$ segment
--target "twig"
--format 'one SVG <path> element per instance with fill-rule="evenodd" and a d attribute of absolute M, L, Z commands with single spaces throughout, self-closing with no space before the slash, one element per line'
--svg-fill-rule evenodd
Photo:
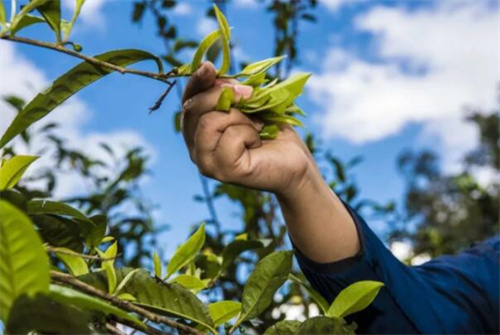
<path fill-rule="evenodd" d="M 166 96 L 167 96 L 177 81 L 175 80 L 172 82 L 167 82 L 168 87 L 155 103 L 152 107 L 149 108 L 149 114 L 150 114 L 154 111 L 160 108 L 161 105 Z"/>
<path fill-rule="evenodd" d="M 50 252 L 67 255 L 79 257 L 87 259 L 102 261 L 112 260 L 116 259 L 122 255 L 118 254 L 114 257 L 104 257 L 88 255 L 80 253 L 70 251 L 62 250 L 56 247 L 46 246 L 45 249 L 49 252 Z"/>
<path fill-rule="evenodd" d="M 126 335 L 126 333 L 125 333 L 120 330 L 115 326 L 109 323 L 106 323 L 105 327 L 111 334 L 118 335 Z"/>
<path fill-rule="evenodd" d="M 1 35 L 0 39 L 32 45 L 60 52 L 86 61 L 90 63 L 116 71 L 122 74 L 132 74 L 150 78 L 164 82 L 166 82 L 168 78 L 179 77 L 188 75 L 179 75 L 171 71 L 167 73 L 157 73 L 144 71 L 122 67 L 114 64 L 91 57 L 52 43 L 34 40 L 22 37 L 7 35 Z"/>
<path fill-rule="evenodd" d="M 145 324 L 144 327 L 147 329 L 139 329 L 139 327 L 133 322 L 129 320 L 117 317 L 115 318 L 118 323 L 122 324 L 134 329 L 134 330 L 131 334 L 135 333 L 137 331 L 147 332 L 152 335 L 169 335 L 169 333 L 163 332 L 155 328 Z"/>
<path fill-rule="evenodd" d="M 191 327 L 171 320 L 166 317 L 151 312 L 141 307 L 135 305 L 127 301 L 122 300 L 83 282 L 70 275 L 53 271 L 51 271 L 51 276 L 54 281 L 66 284 L 78 289 L 83 292 L 87 293 L 110 302 L 112 304 L 124 310 L 135 313 L 150 320 L 155 323 L 160 323 L 179 330 L 181 332 L 186 334 L 201 335 L 205 333 Z"/>

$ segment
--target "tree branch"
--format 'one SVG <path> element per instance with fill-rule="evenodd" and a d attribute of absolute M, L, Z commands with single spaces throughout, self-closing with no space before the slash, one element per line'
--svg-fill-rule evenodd
<path fill-rule="evenodd" d="M 123 67 L 91 57 L 52 43 L 34 40 L 22 37 L 7 35 L 2 35 L 0 39 L 36 46 L 52 50 L 72 56 L 102 67 L 108 68 L 123 74 L 132 74 L 150 78 L 164 82 L 167 82 L 167 79 L 175 77 L 180 77 L 183 75 L 179 75 L 172 71 L 165 73 L 157 73 L 131 69 Z"/>
<path fill-rule="evenodd" d="M 151 312 L 141 307 L 135 305 L 127 301 L 122 300 L 98 289 L 79 280 L 70 275 L 54 271 L 51 271 L 51 278 L 55 281 L 69 285 L 81 291 L 110 302 L 112 304 L 124 310 L 135 313 L 155 323 L 160 323 L 176 329 L 185 334 L 203 335 L 204 333 L 194 328 L 171 320 L 166 317 Z"/>
<path fill-rule="evenodd" d="M 113 257 L 106 257 L 94 256 L 75 252 L 71 251 L 62 250 L 59 248 L 50 246 L 46 246 L 45 248 L 47 252 L 53 252 L 53 253 L 66 255 L 78 257 L 92 260 L 105 261 L 112 260 L 116 259 L 122 255 L 123 254 L 117 254 L 117 256 Z"/>

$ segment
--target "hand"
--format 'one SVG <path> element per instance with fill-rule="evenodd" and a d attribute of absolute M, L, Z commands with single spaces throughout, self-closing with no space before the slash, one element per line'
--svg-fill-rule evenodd
<path fill-rule="evenodd" d="M 234 91 L 236 99 L 251 97 L 252 87 L 239 85 L 237 81 L 220 80 L 216 79 L 216 71 L 212 63 L 204 63 L 192 77 L 187 85 L 183 99 L 182 130 L 191 157 L 203 175 L 226 182 L 252 188 L 273 192 L 277 195 L 292 239 L 301 252 L 313 260 L 320 262 L 331 262 L 355 255 L 359 250 L 359 242 L 353 221 L 346 209 L 324 181 L 310 153 L 295 131 L 289 126 L 282 126 L 277 138 L 273 140 L 260 140 L 259 133 L 263 124 L 234 108 L 228 112 L 216 111 L 215 107 L 223 87 L 231 87 Z"/>
<path fill-rule="evenodd" d="M 183 134 L 191 157 L 203 175 L 222 181 L 260 190 L 270 191 L 284 197 L 295 192 L 305 183 L 307 178 L 311 178 L 314 174 L 321 179 L 313 159 L 305 145 L 291 126 L 282 126 L 278 137 L 273 140 L 261 140 L 258 134 L 264 124 L 233 108 L 228 112 L 216 111 L 215 107 L 223 87 L 229 87 L 234 90 L 236 99 L 251 97 L 252 87 L 239 85 L 237 81 L 216 80 L 216 71 L 213 65 L 207 62 L 195 73 L 187 85 L 183 100 L 183 119 L 182 124 Z"/>

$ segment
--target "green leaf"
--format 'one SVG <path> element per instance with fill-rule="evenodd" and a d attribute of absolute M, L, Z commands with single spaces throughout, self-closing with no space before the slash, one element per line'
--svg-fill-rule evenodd
<path fill-rule="evenodd" d="M 265 330 L 264 335 L 281 335 L 294 334 L 294 332 L 298 329 L 301 324 L 301 322 L 299 321 L 285 320 L 278 322 Z"/>
<path fill-rule="evenodd" d="M 88 324 L 89 325 L 92 321 L 90 313 L 66 304 L 62 304 L 52 299 L 45 295 L 39 294 L 32 298 L 26 296 L 22 296 L 17 299 L 12 306 L 8 322 L 6 324 L 6 334 L 28 334 L 32 333 L 41 334 L 91 334 Z"/>
<path fill-rule="evenodd" d="M 55 32 L 56 36 L 57 43 L 61 43 L 61 4 L 60 0 L 51 0 L 37 7 L 38 12 L 42 15 L 53 31 Z"/>
<path fill-rule="evenodd" d="M 345 320 L 338 318 L 337 319 L 326 317 L 321 316 L 308 319 L 300 325 L 294 333 L 294 334 L 299 335 L 308 335 L 312 334 L 323 335 L 353 335 L 355 334 L 352 327 L 346 325 Z"/>
<path fill-rule="evenodd" d="M 6 25 L 6 14 L 5 7 L 3 1 L 4 0 L 0 0 L 0 24 L 2 27 L 3 29 Z"/>
<path fill-rule="evenodd" d="M 237 76 L 247 76 L 262 75 L 264 72 L 264 78 L 265 76 L 265 72 L 270 68 L 278 63 L 285 58 L 287 57 L 285 56 L 278 56 L 280 57 L 275 57 L 263 60 L 247 65 Z"/>
<path fill-rule="evenodd" d="M 172 314 L 185 319 L 193 321 L 210 329 L 215 333 L 213 329 L 213 323 L 208 313 L 207 307 L 192 293 L 188 290 L 177 284 L 165 284 L 150 276 L 147 271 L 140 269 L 122 290 L 122 293 L 128 293 L 132 295 L 137 299 L 133 303 L 139 305 L 164 315 L 172 316 Z M 77 278 L 101 290 L 106 290 L 107 282 L 106 275 L 102 272 L 93 273 Z M 127 275 L 133 269 L 127 268 L 122 269 L 117 269 L 117 278 L 119 281 Z"/>
<path fill-rule="evenodd" d="M 341 291 L 335 299 L 325 315 L 332 317 L 344 317 L 362 310 L 369 306 L 373 301 L 384 284 L 382 282 L 374 281 L 361 281 L 350 285 Z"/>
<path fill-rule="evenodd" d="M 47 215 L 38 215 L 31 218 L 38 228 L 38 232 L 41 236 L 44 242 L 46 242 L 55 247 L 65 247 L 77 252 L 83 252 L 83 240 L 81 236 L 82 226 L 67 218 Z"/>
<path fill-rule="evenodd" d="M 45 200 L 32 200 L 28 202 L 27 213 L 30 215 L 57 215 L 64 216 L 77 219 L 83 221 L 87 223 L 93 227 L 95 226 L 94 222 L 89 219 L 82 213 L 78 210 L 66 204 L 67 203 Z"/>
<path fill-rule="evenodd" d="M 220 31 L 216 30 L 207 35 L 202 41 L 199 45 L 194 55 L 190 65 L 190 71 L 187 73 L 194 73 L 198 68 L 202 62 L 203 56 L 212 45 L 216 42 L 220 35 Z M 185 65 L 177 69 L 179 74 L 186 74 L 187 69 Z"/>
<path fill-rule="evenodd" d="M 114 259 L 102 261 L 102 268 L 106 271 L 106 275 L 108 280 L 108 293 L 113 294 L 116 288 L 117 282 L 116 272 L 114 266 Z M 117 251 L 117 241 L 115 241 L 104 253 L 96 249 L 102 258 L 112 258 L 116 257 Z"/>
<path fill-rule="evenodd" d="M 80 13 L 81 9 L 84 4 L 86 0 L 75 0 L 76 3 L 74 12 L 71 20 L 66 26 L 64 30 L 64 33 L 65 39 L 68 39 L 71 33 L 73 27 Z"/>
<path fill-rule="evenodd" d="M 310 296 L 317 304 L 323 313 L 324 314 L 326 314 L 329 308 L 329 305 L 325 298 L 311 287 L 311 286 L 296 276 L 290 273 L 289 278 L 289 279 L 296 283 L 300 284 L 302 286 L 306 289 Z"/>
<path fill-rule="evenodd" d="M 266 72 L 261 72 L 254 75 L 249 76 L 245 81 L 241 82 L 242 85 L 246 85 L 251 86 L 255 88 L 260 86 L 264 84 L 266 81 Z"/>
<path fill-rule="evenodd" d="M 230 110 L 232 102 L 234 101 L 234 93 L 233 89 L 228 87 L 224 87 L 220 95 L 216 105 L 216 110 L 222 111 L 226 111 L 226 112 Z"/>
<path fill-rule="evenodd" d="M 263 121 L 268 121 L 269 123 L 286 124 L 290 124 L 288 125 L 303 127 L 303 123 L 301 121 L 294 117 L 286 115 L 278 115 L 270 113 L 264 113 L 260 115 L 260 117 Z"/>
<path fill-rule="evenodd" d="M 27 14 L 20 19 L 16 27 L 16 31 L 12 31 L 14 33 L 21 30 L 22 29 L 31 25 L 40 23 L 44 23 L 46 22 L 44 18 L 42 17 L 37 16 L 29 14 Z"/>
<path fill-rule="evenodd" d="M 3 164 L 0 169 L 0 190 L 4 190 L 9 189 L 15 186 L 29 166 L 39 157 L 37 156 L 14 156 Z"/>
<path fill-rule="evenodd" d="M 105 313 L 107 315 L 112 314 L 125 319 L 129 320 L 142 327 L 142 322 L 136 317 L 105 301 L 70 288 L 54 284 L 50 284 L 50 297 L 59 302 L 72 305 L 84 309 L 97 311 Z"/>
<path fill-rule="evenodd" d="M 70 97 L 85 87 L 114 71 L 107 68 L 102 67 L 86 62 L 82 62 L 54 81 L 51 87 L 44 92 L 39 94 L 17 115 L 0 140 L 0 148 L 4 146 L 13 138 L 29 127 L 30 125 L 44 117 Z M 94 57 L 112 64 L 124 67 L 143 60 L 152 59 L 156 61 L 160 72 L 162 72 L 161 62 L 156 56 L 144 51 L 131 49 L 111 51 Z"/>
<path fill-rule="evenodd" d="M 104 240 L 107 227 L 107 215 L 95 215 L 89 218 L 93 223 L 94 227 L 89 230 L 84 232 L 84 235 L 88 248 L 92 250 L 96 247 L 100 245 Z"/>
<path fill-rule="evenodd" d="M 235 317 L 240 313 L 241 309 L 241 303 L 237 301 L 231 301 L 227 300 L 225 301 L 221 301 L 212 303 L 208 305 L 208 309 L 211 317 L 214 322 L 214 326 L 215 328 L 229 321 Z"/>
<path fill-rule="evenodd" d="M 261 248 L 266 247 L 270 244 L 270 240 L 250 240 L 236 239 L 228 244 L 224 249 L 222 253 L 223 262 L 222 263 L 222 269 L 225 269 L 232 264 L 239 255 L 244 252 L 249 250 Z"/>
<path fill-rule="evenodd" d="M 61 248 L 54 248 L 52 252 L 55 252 L 57 257 L 63 262 L 68 270 L 73 276 L 77 276 L 82 275 L 89 273 L 89 270 L 87 264 L 79 255 L 75 253 L 70 249 L 59 247 Z"/>
<path fill-rule="evenodd" d="M 202 223 L 196 232 L 185 242 L 177 249 L 167 266 L 167 273 L 166 278 L 168 278 L 191 261 L 201 249 L 203 247 L 205 240 L 205 225 L 206 224 Z"/>
<path fill-rule="evenodd" d="M 124 300 L 130 301 L 134 301 L 136 300 L 134 296 L 130 294 L 126 293 L 122 293 L 117 296 L 117 298 Z"/>
<path fill-rule="evenodd" d="M 132 278 L 140 269 L 135 269 L 131 271 L 121 280 L 121 281 L 119 285 L 117 287 L 114 293 L 114 295 L 118 295 L 121 291 L 127 284 Z M 125 292 L 124 294 L 126 294 Z"/>
<path fill-rule="evenodd" d="M 205 288 L 207 283 L 196 277 L 192 275 L 182 274 L 169 281 L 172 283 L 176 283 L 182 286 L 187 289 L 192 290 L 198 291 Z"/>
<path fill-rule="evenodd" d="M 155 251 L 153 254 L 154 270 L 154 272 L 156 277 L 161 279 L 162 278 L 162 266 L 161 261 L 158 254 Z"/>
<path fill-rule="evenodd" d="M 20 12 L 15 16 L 11 23 L 10 28 L 13 35 L 19 30 L 18 27 L 19 23 L 26 15 L 40 6 L 44 5 L 51 1 L 52 0 L 32 0 L 24 6 Z"/>
<path fill-rule="evenodd" d="M 230 29 L 227 21 L 225 17 L 218 7 L 214 4 L 213 6 L 214 12 L 218 22 L 222 47 L 223 54 L 223 58 L 221 67 L 218 72 L 218 75 L 222 75 L 228 72 L 230 65 L 230 47 L 229 43 L 231 35 Z"/>
<path fill-rule="evenodd" d="M 287 279 L 292 267 L 292 251 L 278 251 L 270 254 L 257 263 L 255 268 L 249 277 L 244 287 L 242 299 L 242 311 L 240 317 L 233 327 L 234 328 L 243 321 L 252 319 L 258 316 L 271 304 L 274 294 L 283 284 Z"/>
<path fill-rule="evenodd" d="M 5 323 L 8 319 L 10 309 L 15 299 L 24 294 L 31 296 L 39 292 L 43 293 L 48 291 L 49 285 L 49 259 L 43 247 L 42 242 L 35 230 L 29 218 L 18 209 L 4 200 L 0 200 L 0 211 L 2 218 L 0 221 L 0 234 L 1 238 L 0 249 L 0 319 Z"/>
<path fill-rule="evenodd" d="M 265 125 L 259 134 L 261 139 L 266 140 L 271 140 L 277 138 L 277 137 L 279 133 L 279 127 L 276 125 Z"/>

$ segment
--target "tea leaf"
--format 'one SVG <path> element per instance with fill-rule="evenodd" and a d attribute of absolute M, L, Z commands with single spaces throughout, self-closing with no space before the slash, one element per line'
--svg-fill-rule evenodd
<path fill-rule="evenodd" d="M 308 319 L 301 324 L 293 334 L 300 335 L 308 335 L 312 334 L 325 335 L 353 335 L 355 334 L 351 327 L 347 326 L 344 320 L 339 318 L 332 318 L 320 316 Z"/>
<path fill-rule="evenodd" d="M 170 261 L 167 267 L 167 273 L 166 278 L 168 278 L 191 261 L 203 246 L 205 239 L 205 225 L 203 222 L 196 232 L 185 242 L 177 249 Z"/>
<path fill-rule="evenodd" d="M 334 317 L 344 317 L 346 316 L 362 310 L 369 306 L 373 301 L 384 284 L 382 282 L 374 281 L 361 281 L 350 285 L 339 293 L 331 305 L 326 314 L 327 316 Z"/>
<path fill-rule="evenodd" d="M 3 29 L 6 25 L 6 16 L 5 7 L 3 1 L 4 0 L 0 0 L 0 24 L 2 27 Z"/>
<path fill-rule="evenodd" d="M 200 65 L 202 61 L 203 56 L 207 51 L 216 41 L 220 36 L 220 31 L 216 30 L 207 35 L 202 41 L 199 45 L 193 57 L 190 67 L 190 72 L 188 73 L 193 73 L 197 70 Z M 182 72 L 185 72 L 185 68 L 182 67 L 178 69 L 179 74 L 182 68 Z"/>
<path fill-rule="evenodd" d="M 66 39 L 70 38 L 69 37 L 75 22 L 79 15 L 82 7 L 84 4 L 86 0 L 75 0 L 75 9 L 71 20 L 66 26 L 64 30 L 65 38 Z"/>
<path fill-rule="evenodd" d="M 210 315 L 214 322 L 214 327 L 217 327 L 227 322 L 238 315 L 241 310 L 241 303 L 236 301 L 232 301 L 226 300 L 228 301 L 222 301 L 211 303 L 208 308 Z"/>
<path fill-rule="evenodd" d="M 0 168 L 0 190 L 4 190 L 9 189 L 15 186 L 21 178 L 24 173 L 30 165 L 32 163 L 40 157 L 36 156 L 23 156 L 19 155 L 11 158 L 3 164 Z"/>
<path fill-rule="evenodd" d="M 105 301 L 86 294 L 68 287 L 52 284 L 50 286 L 50 297 L 62 303 L 76 306 L 83 309 L 99 311 L 107 314 L 112 314 L 125 319 L 129 320 L 142 327 L 141 321 L 136 317 Z"/>
<path fill-rule="evenodd" d="M 11 31 L 13 35 L 19 30 L 18 27 L 20 21 L 29 13 L 34 10 L 38 7 L 46 4 L 52 0 L 34 0 L 29 2 L 22 8 L 22 9 L 13 19 L 10 26 Z"/>
<path fill-rule="evenodd" d="M 38 12 L 42 15 L 52 30 L 55 32 L 56 36 L 57 43 L 61 43 L 61 4 L 60 0 L 51 0 L 37 7 Z"/>
<path fill-rule="evenodd" d="M 75 276 L 83 275 L 89 273 L 89 270 L 86 262 L 76 253 L 75 253 L 70 249 L 61 247 L 55 248 L 53 250 L 58 258 L 62 261 L 70 273 Z"/>
<path fill-rule="evenodd" d="M 119 295 L 119 294 L 123 288 L 127 285 L 132 278 L 140 269 L 135 269 L 131 271 L 121 280 L 121 281 L 114 292 L 114 295 Z M 120 295 L 127 294 L 128 293 L 124 293 Z"/>
<path fill-rule="evenodd" d="M 185 288 L 191 290 L 200 290 L 205 288 L 206 286 L 206 282 L 205 282 L 200 279 L 196 277 L 191 275 L 181 274 L 170 281 L 171 283 L 175 283 L 179 284 Z"/>
<path fill-rule="evenodd" d="M 66 216 L 84 221 L 92 226 L 95 226 L 94 222 L 89 219 L 82 213 L 78 210 L 65 203 L 47 200 L 32 200 L 28 202 L 27 213 L 30 215 L 41 215 L 45 214 Z"/>
<path fill-rule="evenodd" d="M 221 93 L 217 102 L 216 107 L 215 109 L 221 111 L 226 111 L 226 112 L 230 110 L 232 102 L 234 101 L 234 93 L 233 89 L 228 87 L 224 87 Z"/>
<path fill-rule="evenodd" d="M 227 21 L 225 17 L 214 3 L 213 8 L 218 22 L 219 28 L 221 41 L 223 54 L 223 58 L 221 67 L 218 72 L 218 75 L 223 75 L 229 70 L 230 66 L 230 45 L 229 43 L 231 35 L 230 29 Z"/>
<path fill-rule="evenodd" d="M 161 279 L 162 277 L 162 268 L 161 261 L 158 254 L 155 251 L 153 254 L 154 272 L 156 277 Z"/>
<path fill-rule="evenodd" d="M 2 217 L 0 221 L 0 235 L 2 238 L 0 245 L 0 318 L 5 324 L 7 322 L 11 306 L 18 297 L 25 294 L 31 296 L 39 292 L 43 293 L 48 292 L 49 286 L 49 259 L 43 247 L 41 239 L 35 230 L 31 221 L 27 216 L 14 206 L 4 200 L 0 200 L 0 212 Z"/>
<path fill-rule="evenodd" d="M 242 311 L 240 317 L 233 327 L 233 329 L 243 321 L 255 318 L 259 315 L 271 304 L 274 294 L 283 284 L 287 279 L 292 267 L 292 251 L 278 251 L 267 256 L 257 263 L 255 268 L 249 277 L 243 291 L 242 302 Z"/>
<path fill-rule="evenodd" d="M 287 57 L 285 56 L 278 56 L 280 57 L 275 57 L 263 60 L 248 65 L 236 76 L 251 76 L 258 75 L 264 73 L 264 77 L 265 76 L 265 72 L 270 68 L 278 63 L 285 58 Z"/>
<path fill-rule="evenodd" d="M 116 272 L 114 266 L 114 259 L 102 261 L 102 268 L 105 270 L 108 284 L 107 290 L 109 294 L 113 294 L 115 291 L 117 283 L 117 279 Z M 116 257 L 117 251 L 117 242 L 115 241 L 104 253 L 98 249 L 95 250 L 99 253 L 101 258 L 112 258 Z"/>
<path fill-rule="evenodd" d="M 24 28 L 34 24 L 40 23 L 44 23 L 46 22 L 44 18 L 42 17 L 36 16 L 29 14 L 27 14 L 20 19 L 16 27 L 16 31 L 12 31 L 13 34 L 18 31 L 19 31 Z"/>
<path fill-rule="evenodd" d="M 259 134 L 261 139 L 266 140 L 271 140 L 277 138 L 277 137 L 279 133 L 279 127 L 276 125 L 265 125 Z"/>
<path fill-rule="evenodd" d="M 296 330 L 301 325 L 301 321 L 284 320 L 278 322 L 265 330 L 264 335 L 278 335 L 293 334 Z"/>
<path fill-rule="evenodd" d="M 325 298 L 311 287 L 310 285 L 302 280 L 296 276 L 290 273 L 289 278 L 289 279 L 296 283 L 300 284 L 300 285 L 306 289 L 310 296 L 317 304 L 324 314 L 326 314 L 329 308 L 329 305 Z"/>

